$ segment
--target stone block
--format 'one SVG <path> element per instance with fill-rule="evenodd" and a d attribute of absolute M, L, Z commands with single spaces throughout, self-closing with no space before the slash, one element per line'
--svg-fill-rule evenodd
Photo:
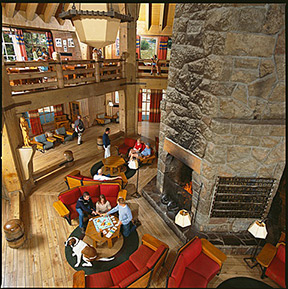
<path fill-rule="evenodd" d="M 191 73 L 203 74 L 204 70 L 204 59 L 201 59 L 188 63 L 188 72 Z"/>
<path fill-rule="evenodd" d="M 231 124 L 229 123 L 220 122 L 214 119 L 212 119 L 210 129 L 211 127 L 211 129 L 214 133 L 221 134 L 229 134 L 230 132 Z"/>
<path fill-rule="evenodd" d="M 265 159 L 264 163 L 265 165 L 278 164 L 276 163 L 281 162 L 285 161 L 285 147 L 286 149 L 284 142 L 283 142 L 279 144 L 273 149 L 272 150 L 266 159 Z"/>
<path fill-rule="evenodd" d="M 222 7 L 219 9 L 213 9 L 207 12 L 206 20 L 205 25 L 205 29 L 215 31 L 228 31 L 233 25 L 233 15 L 235 16 L 232 9 L 230 8 Z"/>
<path fill-rule="evenodd" d="M 188 43 L 193 43 L 194 47 L 195 46 L 201 47 L 203 42 L 203 33 L 190 33 L 186 35 L 186 39 Z"/>
<path fill-rule="evenodd" d="M 223 224 L 227 223 L 227 218 L 210 218 L 209 220 L 209 224 Z"/>
<path fill-rule="evenodd" d="M 273 36 L 256 34 L 250 33 L 251 34 L 240 33 L 236 33 L 228 32 L 226 37 L 225 48 L 224 52 L 228 55 L 243 56 L 269 57 L 272 57 L 275 44 L 275 39 Z"/>
<path fill-rule="evenodd" d="M 172 40 L 175 46 L 175 44 L 178 44 L 182 45 L 186 44 L 187 40 L 187 34 L 184 32 L 178 32 L 174 37 Z"/>
<path fill-rule="evenodd" d="M 260 165 L 257 161 L 253 160 L 253 158 L 248 158 L 246 159 L 241 159 L 241 160 L 229 163 L 226 165 L 229 167 L 236 172 L 237 172 L 237 175 L 243 177 L 255 177 L 256 175 L 256 173 Z"/>
<path fill-rule="evenodd" d="M 238 68 L 253 69 L 258 69 L 259 63 L 259 59 L 254 59 L 242 57 L 238 57 L 234 59 L 234 68 Z"/>
<path fill-rule="evenodd" d="M 233 170 L 225 164 L 218 164 L 217 167 L 217 176 L 226 177 L 231 177 L 235 176 L 235 171 Z"/>
<path fill-rule="evenodd" d="M 284 82 L 278 82 L 275 87 L 274 87 L 272 92 L 270 96 L 269 97 L 269 101 L 273 101 L 283 102 L 284 104 L 285 100 L 286 92 L 286 87 Z"/>
<path fill-rule="evenodd" d="M 235 82 L 239 82 L 243 83 L 248 84 L 254 81 L 259 77 L 259 73 L 258 70 L 244 70 L 234 69 L 231 76 L 231 81 Z"/>
<path fill-rule="evenodd" d="M 214 154 L 213 163 L 217 163 L 224 164 L 226 163 L 227 155 L 227 150 L 226 146 L 222 146 L 216 145 L 215 147 Z"/>
<path fill-rule="evenodd" d="M 214 134 L 213 139 L 214 143 L 217 145 L 223 144 L 232 145 L 234 144 L 235 136 L 231 135 L 222 135 Z"/>
<path fill-rule="evenodd" d="M 273 59 L 263 59 L 262 61 L 261 59 L 260 66 L 260 76 L 261 78 L 269 74 L 272 74 L 275 70 L 275 66 L 273 61 L 271 60 Z"/>
<path fill-rule="evenodd" d="M 235 139 L 235 145 L 252 146 L 259 146 L 260 144 L 260 139 L 259 137 L 249 136 L 236 136 Z"/>
<path fill-rule="evenodd" d="M 187 63 L 185 64 L 180 72 L 178 76 L 175 84 L 175 88 L 182 93 L 191 92 L 198 87 L 202 80 L 202 75 L 200 75 L 197 73 L 189 72 Z"/>
<path fill-rule="evenodd" d="M 256 148 L 252 148 L 252 155 L 257 161 L 262 162 L 266 157 L 267 159 L 267 157 L 271 150 L 270 148 L 264 148 L 258 147 Z"/>
<path fill-rule="evenodd" d="M 189 114 L 187 115 L 186 113 L 186 116 L 190 117 L 194 119 L 201 119 L 203 114 L 202 113 L 198 105 L 190 101 L 188 104 L 188 110 Z"/>
<path fill-rule="evenodd" d="M 204 22 L 203 20 L 189 20 L 187 24 L 187 28 L 186 32 L 187 34 L 194 33 L 192 34 L 196 33 L 198 34 L 200 33 L 203 26 Z"/>
<path fill-rule="evenodd" d="M 268 104 L 264 113 L 263 120 L 264 118 L 271 119 L 285 119 L 286 115 L 286 111 L 285 102 L 281 103 L 272 103 L 268 102 Z M 265 115 L 266 111 L 268 113 Z"/>
<path fill-rule="evenodd" d="M 276 146 L 282 139 L 281 137 L 263 136 L 261 139 L 261 146 L 263 147 L 272 148 Z"/>
<path fill-rule="evenodd" d="M 250 147 L 236 146 L 228 146 L 227 149 L 227 162 L 231 162 L 245 158 L 246 158 L 250 157 L 251 153 L 251 149 Z"/>
<path fill-rule="evenodd" d="M 262 166 L 258 169 L 257 173 L 257 177 L 268 178 L 275 178 L 274 173 L 274 169 L 275 171 L 276 164 L 271 164 L 273 165 L 264 166 L 266 165 L 260 165 Z"/>
<path fill-rule="evenodd" d="M 269 135 L 274 136 L 281 136 L 285 137 L 286 135 L 286 129 L 284 125 L 280 126 L 272 125 L 270 129 L 270 131 Z"/>
<path fill-rule="evenodd" d="M 187 29 L 187 24 L 189 20 L 188 18 L 180 17 L 181 18 L 176 18 L 173 25 L 173 30 L 176 31 L 178 32 L 176 33 L 183 32 L 185 33 Z"/>
<path fill-rule="evenodd" d="M 202 113 L 206 115 L 207 116 L 216 116 L 218 109 L 218 98 L 208 92 L 199 90 L 194 90 L 190 95 L 190 99 L 196 103 L 199 107 Z"/>
<path fill-rule="evenodd" d="M 234 23 L 235 25 L 234 29 L 237 31 L 252 33 L 258 33 L 262 32 L 263 25 L 265 20 L 266 10 L 266 9 L 263 4 L 263 8 L 250 6 L 252 7 L 245 7 L 236 11 L 237 14 L 235 18 L 236 18 Z"/>
<path fill-rule="evenodd" d="M 171 63 L 171 67 L 169 67 L 168 82 L 168 86 L 171 88 L 175 87 L 175 82 L 177 78 L 177 76 L 179 73 L 179 69 L 175 69 L 174 66 L 175 65 Z"/>
<path fill-rule="evenodd" d="M 208 31 L 206 30 L 201 33 L 203 36 L 203 46 L 205 54 L 205 56 L 209 55 L 210 54 L 223 55 L 224 51 L 225 44 L 225 40 L 226 36 L 225 33 L 218 32 L 212 31 Z"/>
<path fill-rule="evenodd" d="M 248 104 L 249 108 L 253 111 L 253 115 L 251 117 L 253 116 L 253 119 L 261 119 L 266 108 L 268 102 L 267 100 L 256 97 L 249 97 L 248 100 Z"/>
<path fill-rule="evenodd" d="M 253 111 L 246 105 L 244 103 L 239 101 L 232 98 L 221 98 L 219 101 L 219 116 L 228 119 L 232 119 L 230 118 L 237 119 L 249 118 L 253 115 Z"/>
<path fill-rule="evenodd" d="M 278 80 L 281 81 L 285 81 L 286 73 L 285 59 L 285 55 L 275 55 L 276 68 Z"/>
<path fill-rule="evenodd" d="M 266 20 L 264 24 L 263 29 L 265 33 L 274 34 L 275 34 L 280 31 L 281 28 L 284 27 L 285 23 L 285 4 L 269 4 L 268 6 L 268 10 L 266 16 Z"/>
<path fill-rule="evenodd" d="M 248 96 L 247 91 L 247 87 L 246 85 L 238 84 L 235 88 L 232 94 L 232 96 L 233 98 L 238 100 L 239 101 L 244 102 L 242 103 L 247 104 Z"/>
<path fill-rule="evenodd" d="M 228 57 L 224 57 L 216 55 L 209 55 L 206 59 L 205 71 L 204 72 L 204 77 L 209 79 L 221 81 L 229 81 L 231 77 L 232 71 L 232 63 L 233 65 L 232 57 L 226 56 Z"/>
<path fill-rule="evenodd" d="M 285 49 L 285 29 L 283 29 L 279 34 L 278 36 L 275 50 L 275 54 L 282 54 L 284 55 L 286 50 Z"/>
<path fill-rule="evenodd" d="M 276 78 L 275 74 L 271 74 L 273 75 L 268 75 L 268 76 L 261 79 L 249 85 L 248 86 L 248 90 L 249 96 L 255 96 L 261 98 L 268 99 L 269 95 L 270 95 L 273 88 L 276 82 Z"/>
<path fill-rule="evenodd" d="M 252 128 L 251 135 L 254 136 L 262 136 L 266 135 L 269 136 L 270 134 L 270 127 L 272 127 L 268 124 L 266 125 L 253 125 Z"/>
<path fill-rule="evenodd" d="M 205 178 L 209 179 L 213 179 L 215 178 L 216 170 L 215 166 L 214 166 L 210 163 L 206 161 L 202 161 L 201 164 L 201 176 L 202 174 Z"/>
<path fill-rule="evenodd" d="M 231 134 L 236 135 L 250 135 L 251 133 L 252 128 L 250 124 L 236 123 L 232 123 L 231 126 Z"/>

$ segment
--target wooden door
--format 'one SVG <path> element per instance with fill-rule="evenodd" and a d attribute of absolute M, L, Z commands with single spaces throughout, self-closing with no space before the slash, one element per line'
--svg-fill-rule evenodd
<path fill-rule="evenodd" d="M 72 122 L 76 122 L 74 121 L 76 120 L 78 115 L 80 115 L 80 106 L 79 102 L 75 101 L 69 103 L 70 109 L 70 113 Z"/>

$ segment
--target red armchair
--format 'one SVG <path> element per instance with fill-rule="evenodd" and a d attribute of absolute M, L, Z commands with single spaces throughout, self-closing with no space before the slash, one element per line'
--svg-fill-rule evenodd
<path fill-rule="evenodd" d="M 124 143 L 118 146 L 116 146 L 116 148 L 118 152 L 119 156 L 120 154 L 124 155 L 127 155 L 129 150 L 129 149 L 133 148 L 136 142 L 136 140 L 131 138 L 125 138 L 124 141 Z M 143 144 L 142 151 L 145 147 L 145 145 Z"/>
<path fill-rule="evenodd" d="M 148 234 L 142 236 L 142 243 L 136 251 L 130 256 L 128 260 L 113 268 L 109 271 L 106 271 L 85 276 L 85 272 L 81 270 L 73 274 L 73 288 L 124 288 L 128 287 L 139 288 L 147 288 L 157 272 L 164 263 L 169 249 L 168 245 Z"/>
<path fill-rule="evenodd" d="M 285 243 L 280 242 L 276 246 L 276 247 L 269 243 L 266 243 L 256 258 L 257 262 L 264 268 L 263 271 L 261 278 L 263 279 L 266 276 L 273 280 L 275 282 L 279 285 L 284 288 L 286 288 L 285 279 L 285 258 L 286 248 Z"/>
<path fill-rule="evenodd" d="M 167 279 L 166 288 L 206 288 L 208 284 L 213 277 L 220 272 L 223 262 L 227 259 L 226 255 L 205 239 L 200 239 L 196 236 L 178 250 L 177 255 L 168 275 Z"/>
<path fill-rule="evenodd" d="M 112 208 L 116 206 L 118 198 L 122 197 L 126 200 L 127 190 L 121 190 L 120 185 L 111 183 L 105 183 L 105 184 L 76 187 L 70 190 L 65 191 L 59 194 L 58 201 L 54 202 L 53 205 L 54 208 L 60 216 L 66 219 L 71 226 L 71 220 L 80 217 L 76 210 L 76 204 L 79 197 L 86 191 L 90 194 L 92 201 L 95 204 L 99 199 L 100 194 L 104 194 L 106 198 L 111 204 Z"/>

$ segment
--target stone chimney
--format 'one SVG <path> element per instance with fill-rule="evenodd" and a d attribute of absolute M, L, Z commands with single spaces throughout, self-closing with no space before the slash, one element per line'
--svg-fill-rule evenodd
<path fill-rule="evenodd" d="M 197 206 L 196 227 L 201 231 L 244 231 L 255 218 L 211 217 L 211 210 L 215 194 L 218 177 L 268 178 L 275 181 L 265 208 L 264 217 L 268 214 L 272 200 L 278 187 L 285 165 L 285 4 L 207 4 L 187 3 L 176 5 L 167 93 L 161 104 L 161 115 L 157 180 L 157 188 L 163 193 L 164 176 L 168 165 L 167 158 L 170 153 L 164 147 L 165 142 L 171 141 L 200 159 L 200 169 L 196 170 L 192 165 L 193 192 L 192 211 L 195 215 Z M 199 199 L 200 184 L 204 184 Z"/>

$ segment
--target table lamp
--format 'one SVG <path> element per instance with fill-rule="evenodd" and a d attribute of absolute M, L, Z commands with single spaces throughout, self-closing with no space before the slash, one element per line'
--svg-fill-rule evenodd
<path fill-rule="evenodd" d="M 267 231 L 266 226 L 264 222 L 264 220 L 256 220 L 249 226 L 248 231 L 257 239 L 258 239 L 257 245 L 252 255 L 252 257 L 244 258 L 244 260 L 246 263 L 250 268 L 254 268 L 258 263 L 256 262 L 256 264 L 250 264 L 246 261 L 248 260 L 252 260 L 250 261 L 255 262 L 256 260 L 255 257 L 260 243 L 260 239 L 265 239 L 267 235 Z"/>
<path fill-rule="evenodd" d="M 175 217 L 175 223 L 181 227 L 186 227 L 191 225 L 191 218 L 190 214 L 185 210 L 183 209 L 179 211 Z"/>
<path fill-rule="evenodd" d="M 114 105 L 112 101 L 110 101 L 109 100 L 108 105 L 110 108 L 110 116 L 114 115 L 113 114 L 112 108 Z"/>

